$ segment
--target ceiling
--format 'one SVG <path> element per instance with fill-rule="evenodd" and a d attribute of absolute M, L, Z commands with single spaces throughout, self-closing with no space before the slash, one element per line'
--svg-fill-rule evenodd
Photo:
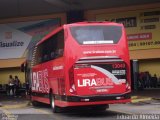
<path fill-rule="evenodd" d="M 153 3 L 160 2 L 160 0 L 0 0 L 0 19 L 17 17 L 28 16 L 41 15 L 55 13 L 64 12 L 72 10 L 89 10 L 94 9 L 109 8 L 127 6 L 134 5 L 149 4 Z"/>

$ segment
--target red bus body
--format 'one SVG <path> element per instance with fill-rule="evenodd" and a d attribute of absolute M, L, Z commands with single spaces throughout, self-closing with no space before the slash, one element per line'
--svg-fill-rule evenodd
<path fill-rule="evenodd" d="M 33 52 L 32 64 L 31 69 L 31 78 L 32 96 L 31 94 L 32 101 L 37 101 L 46 103 L 50 105 L 50 95 L 53 94 L 55 101 L 55 105 L 60 107 L 75 106 L 98 105 L 105 104 L 126 103 L 131 101 L 130 96 L 131 89 L 129 56 L 128 45 L 126 38 L 125 30 L 122 24 L 120 24 L 109 22 L 81 22 L 79 23 L 67 24 L 60 27 L 53 31 L 42 39 L 36 46 Z M 61 44 L 65 44 L 58 51 L 62 53 L 59 57 L 51 58 L 46 61 L 41 62 L 36 65 L 36 60 L 41 53 L 48 53 L 48 57 L 52 54 L 47 52 L 52 50 L 47 48 L 52 47 L 52 43 L 47 42 L 50 38 L 54 38 L 55 35 L 60 37 L 56 37 L 65 43 L 60 42 L 60 44 L 55 43 L 53 45 L 54 55 L 56 52 L 57 46 L 61 46 Z M 61 35 L 57 35 L 60 31 L 65 36 L 61 38 Z M 103 35 L 101 35 L 105 33 L 108 35 Z M 37 48 L 40 46 L 42 48 Z"/>

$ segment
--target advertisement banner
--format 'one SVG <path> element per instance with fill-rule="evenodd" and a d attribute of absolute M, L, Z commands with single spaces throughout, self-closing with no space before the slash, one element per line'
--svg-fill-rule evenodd
<path fill-rule="evenodd" d="M 96 15 L 96 20 L 99 21 L 111 21 L 121 23 L 123 23 L 126 29 L 128 42 L 129 44 L 129 48 L 130 50 L 147 49 L 160 48 L 160 37 L 159 33 L 160 23 L 160 8 L 155 8 L 153 9 L 137 10 L 122 12 L 118 12 L 110 14 L 107 13 L 99 14 Z"/>
<path fill-rule="evenodd" d="M 25 57 L 26 55 L 27 50 L 31 48 L 40 40 L 47 34 L 51 31 L 61 25 L 59 17 L 54 19 L 51 19 L 35 21 L 23 22 L 12 23 L 4 24 L 0 24 L 0 59 L 4 59 L 17 58 Z"/>

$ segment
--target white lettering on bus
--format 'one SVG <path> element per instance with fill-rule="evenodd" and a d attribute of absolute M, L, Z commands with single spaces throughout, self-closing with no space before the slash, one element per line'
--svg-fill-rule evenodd
<path fill-rule="evenodd" d="M 49 93 L 49 89 L 48 78 L 48 71 L 46 68 L 45 70 L 34 72 L 33 71 L 32 78 L 32 90 L 35 91 L 41 92 L 45 93 L 45 92 Z"/>
<path fill-rule="evenodd" d="M 107 50 L 103 51 L 83 51 L 83 54 L 113 54 L 117 52 L 116 50 Z"/>
<path fill-rule="evenodd" d="M 33 74 L 32 79 L 32 90 L 36 90 L 37 89 L 36 86 L 38 86 L 37 79 L 37 75 L 34 71 L 33 73 L 32 76 Z"/>
<path fill-rule="evenodd" d="M 60 70 L 64 68 L 63 66 L 55 66 L 54 65 L 53 70 Z"/>
<path fill-rule="evenodd" d="M 85 79 L 79 80 L 81 79 L 76 80 L 78 81 L 78 87 L 82 87 L 91 86 L 102 86 L 113 85 L 113 83 L 111 79 L 109 78 L 98 78 L 94 79 Z"/>

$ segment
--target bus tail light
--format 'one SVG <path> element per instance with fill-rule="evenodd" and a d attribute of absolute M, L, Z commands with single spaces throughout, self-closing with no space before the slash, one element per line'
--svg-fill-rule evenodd
<path fill-rule="evenodd" d="M 126 84 L 126 91 L 130 91 L 131 89 L 131 87 L 129 83 L 127 81 Z"/>
<path fill-rule="evenodd" d="M 74 80 L 74 68 L 72 67 L 69 71 L 69 81 L 70 87 L 69 92 L 73 94 L 76 94 L 76 90 Z"/>
<path fill-rule="evenodd" d="M 126 91 L 129 92 L 131 91 L 131 86 L 128 80 L 127 81 L 128 76 L 126 79 Z M 126 73 L 127 76 L 129 74 L 127 70 Z"/>

